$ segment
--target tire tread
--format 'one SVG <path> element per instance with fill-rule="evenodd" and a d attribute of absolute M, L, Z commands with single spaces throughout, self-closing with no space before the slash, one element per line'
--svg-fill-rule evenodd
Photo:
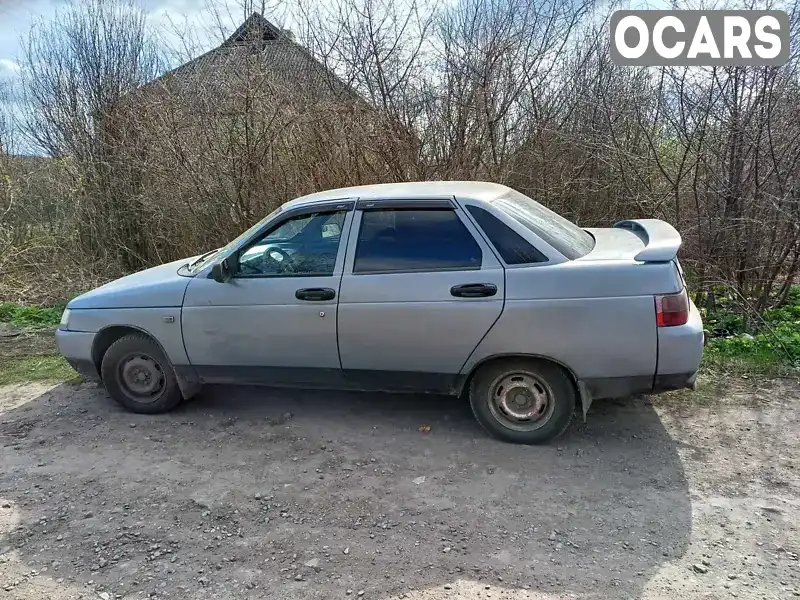
<path fill-rule="evenodd" d="M 101 362 L 101 371 L 102 379 L 107 391 L 112 398 L 130 412 L 145 414 L 157 414 L 167 412 L 176 406 L 181 401 L 182 397 L 172 365 L 158 344 L 150 337 L 142 333 L 131 333 L 123 336 L 111 344 L 106 351 Z M 139 351 L 145 352 L 159 362 L 164 373 L 166 389 L 160 399 L 152 403 L 138 403 L 130 399 L 121 389 L 117 377 L 116 363 L 121 357 L 117 356 L 128 346 Z"/>
<path fill-rule="evenodd" d="M 511 358 L 488 364 L 478 370 L 472 378 L 469 387 L 469 399 L 472 412 L 479 424 L 490 436 L 507 442 L 534 445 L 547 443 L 562 435 L 570 425 L 577 398 L 577 390 L 572 379 L 563 368 L 551 362 L 534 359 Z M 481 409 L 481 402 L 488 402 L 488 389 L 488 385 L 504 372 L 523 369 L 535 372 L 549 383 L 555 396 L 556 408 L 550 422 L 541 429 L 530 432 L 520 432 L 507 428 L 497 421 L 487 409 L 485 413 Z"/>

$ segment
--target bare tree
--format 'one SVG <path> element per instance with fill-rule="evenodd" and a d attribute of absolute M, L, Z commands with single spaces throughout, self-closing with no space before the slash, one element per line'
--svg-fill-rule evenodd
<path fill-rule="evenodd" d="M 11 109 L 12 98 L 11 89 L 11 83 L 4 81 L 0 81 L 0 157 L 9 154 L 13 152 L 12 135 L 12 131 L 13 127 Z"/>
<path fill-rule="evenodd" d="M 209 30 L 197 35 L 174 22 L 169 50 L 155 45 L 142 13 L 123 0 L 78 0 L 54 22 L 37 25 L 27 42 L 23 68 L 26 131 L 33 145 L 60 159 L 59 168 L 72 176 L 64 196 L 75 209 L 68 221 L 79 236 L 60 233 L 60 244 L 97 257 L 98 272 L 112 274 L 192 254 L 219 245 L 285 200 L 324 188 L 409 179 L 489 179 L 512 185 L 586 226 L 606 226 L 625 217 L 659 217 L 676 224 L 684 237 L 682 255 L 700 299 L 712 305 L 717 284 L 730 287 L 756 313 L 783 301 L 800 269 L 800 54 L 780 68 L 627 68 L 611 61 L 608 34 L 609 6 L 597 7 L 589 0 L 479 0 L 390 2 L 386 0 L 303 0 L 291 14 L 276 1 L 244 0 L 234 7 L 208 3 L 215 49 L 209 49 Z M 31 200 L 38 213 L 56 215 L 36 225 L 56 232 L 52 219 L 64 214 L 62 202 L 54 210 Z M 799 40 L 797 1 L 790 4 L 793 40 Z M 175 69 L 162 74 L 164 53 L 172 54 Z M 271 24 L 256 16 L 266 11 L 273 16 Z M 295 33 L 276 24 L 289 22 Z"/>
<path fill-rule="evenodd" d="M 130 189 L 121 183 L 130 181 L 131 177 L 125 175 L 130 166 L 117 160 L 117 150 L 126 135 L 115 120 L 117 111 L 126 101 L 126 95 L 159 74 L 161 62 L 158 49 L 151 40 L 146 24 L 145 13 L 131 2 L 109 2 L 102 0 L 78 0 L 59 12 L 54 20 L 35 24 L 29 33 L 22 60 L 22 84 L 27 137 L 52 157 L 68 156 L 74 161 L 76 182 L 84 189 L 79 222 L 82 247 L 102 256 L 108 253 L 129 267 L 141 266 L 136 209 L 129 201 Z"/>
<path fill-rule="evenodd" d="M 112 114 L 127 93 L 150 81 L 159 74 L 161 67 L 160 51 L 150 37 L 146 24 L 146 14 L 131 1 L 110 2 L 103 0 L 77 0 L 64 9 L 60 9 L 52 21 L 40 21 L 32 27 L 26 41 L 21 65 L 23 98 L 27 110 L 26 131 L 31 140 L 52 156 L 68 154 L 90 161 L 103 151 L 100 121 Z"/>
<path fill-rule="evenodd" d="M 9 251 L 14 240 L 10 233 L 5 226 L 9 216 L 14 207 L 14 190 L 10 174 L 9 156 L 13 151 L 11 112 L 9 108 L 11 100 L 10 85 L 6 82 L 0 82 L 0 235 L 4 239 L 0 241 L 0 268 L 3 263 L 3 258 Z"/>

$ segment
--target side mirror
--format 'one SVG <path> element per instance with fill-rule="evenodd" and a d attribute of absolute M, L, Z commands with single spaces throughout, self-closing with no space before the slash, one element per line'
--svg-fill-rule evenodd
<path fill-rule="evenodd" d="M 231 279 L 232 275 L 228 258 L 227 258 L 212 266 L 211 275 L 214 280 L 220 283 L 226 283 Z"/>

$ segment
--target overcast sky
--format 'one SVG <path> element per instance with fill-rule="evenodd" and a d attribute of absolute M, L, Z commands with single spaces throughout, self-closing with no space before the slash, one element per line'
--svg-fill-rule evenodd
<path fill-rule="evenodd" d="M 242 6 L 248 0 L 131 0 L 144 9 L 153 28 L 162 38 L 165 46 L 180 52 L 180 58 L 173 61 L 179 64 L 185 61 L 188 55 L 197 56 L 219 44 L 222 36 L 220 25 L 226 34 L 230 34 L 248 16 Z M 0 0 L 0 86 L 17 83 L 19 73 L 19 62 L 23 47 L 23 40 L 38 21 L 54 19 L 59 11 L 67 8 L 71 0 Z M 12 97 L 2 100 L 7 111 L 19 114 L 21 109 Z M 277 25 L 282 27 L 285 15 L 268 12 L 264 14 Z M 17 149 L 25 153 L 30 149 L 22 147 Z M 187 34 L 190 48 L 186 48 Z M 262 2 L 250 2 L 259 6 Z M 276 4 L 283 0 L 272 0 Z"/>
<path fill-rule="evenodd" d="M 168 44 L 178 42 L 174 31 L 191 32 L 198 47 L 193 49 L 200 53 L 217 45 L 220 33 L 218 23 L 221 19 L 226 30 L 230 32 L 244 20 L 245 16 L 241 6 L 243 0 L 138 0 L 138 4 L 147 12 L 148 18 L 156 30 L 165 37 Z M 69 4 L 69 0 L 0 0 L 0 79 L 13 80 L 19 71 L 18 61 L 22 50 L 21 38 L 27 35 L 33 24 L 42 19 L 53 19 L 59 9 Z M 278 25 L 282 15 L 267 14 Z"/>

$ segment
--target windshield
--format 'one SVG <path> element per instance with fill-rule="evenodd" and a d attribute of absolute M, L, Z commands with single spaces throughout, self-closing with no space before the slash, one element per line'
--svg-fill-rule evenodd
<path fill-rule="evenodd" d="M 595 242 L 593 236 L 573 223 L 530 198 L 514 190 L 509 191 L 493 201 L 496 206 L 514 218 L 549 244 L 570 260 L 579 258 L 589 253 L 593 248 Z"/>
<path fill-rule="evenodd" d="M 187 266 L 188 273 L 197 273 L 210 264 L 219 256 L 227 254 L 229 251 L 254 234 L 269 220 L 275 215 L 279 213 L 282 209 L 279 207 L 231 241 L 223 247 L 205 254 L 198 259 L 193 264 Z"/>

